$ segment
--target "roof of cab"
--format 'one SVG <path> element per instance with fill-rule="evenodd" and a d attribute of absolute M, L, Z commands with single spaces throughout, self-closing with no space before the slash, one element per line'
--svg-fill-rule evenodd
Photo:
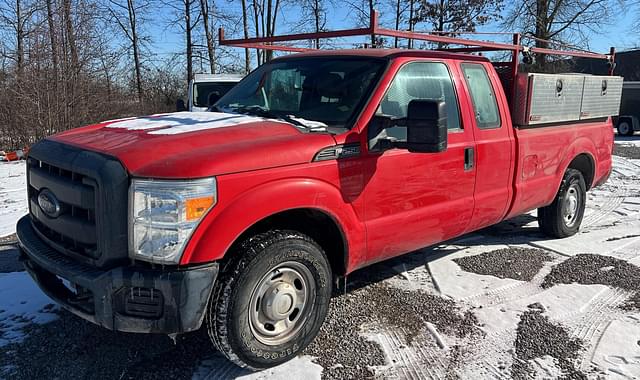
<path fill-rule="evenodd" d="M 476 55 L 460 53 L 455 53 L 444 51 L 409 49 L 384 49 L 386 48 L 376 49 L 369 48 L 367 49 L 347 49 L 325 50 L 316 50 L 292 54 L 275 58 L 278 59 L 297 58 L 323 56 L 344 56 L 365 57 L 384 58 L 407 57 L 413 57 L 462 60 L 469 61 L 477 61 L 486 62 L 489 60 L 485 57 Z"/>

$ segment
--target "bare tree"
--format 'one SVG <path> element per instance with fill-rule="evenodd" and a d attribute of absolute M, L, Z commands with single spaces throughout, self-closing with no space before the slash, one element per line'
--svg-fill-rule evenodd
<path fill-rule="evenodd" d="M 247 7 L 246 0 L 241 0 L 242 10 L 243 33 L 245 39 L 249 38 L 249 29 L 248 20 Z M 245 73 L 248 73 L 250 70 L 250 53 L 248 48 L 244 48 L 245 58 Z"/>
<path fill-rule="evenodd" d="M 63 18 L 65 27 L 66 39 L 67 45 L 68 45 L 71 57 L 71 65 L 72 73 L 76 74 L 78 70 L 80 70 L 79 64 L 78 49 L 77 49 L 72 16 L 71 5 L 71 0 L 62 0 L 63 6 Z"/>
<path fill-rule="evenodd" d="M 209 26 L 210 16 L 211 16 L 209 0 L 200 0 L 201 13 L 203 22 L 203 26 L 205 34 L 210 68 L 210 72 L 211 74 L 215 73 L 215 48 L 214 44 L 212 31 Z"/>
<path fill-rule="evenodd" d="M 145 12 L 149 5 L 148 1 L 142 0 L 126 0 L 126 3 L 118 0 L 109 0 L 109 6 L 107 10 L 110 16 L 110 19 L 116 22 L 125 37 L 132 52 L 134 67 L 135 84 L 138 101 L 142 103 L 143 97 L 142 71 L 141 60 L 141 37 L 139 33 L 140 21 L 141 13 Z"/>
<path fill-rule="evenodd" d="M 371 18 L 378 4 L 376 0 L 347 0 L 346 4 L 350 10 L 354 17 L 358 26 L 369 26 Z M 371 34 L 370 39 L 370 43 L 372 47 L 375 47 L 378 43 L 374 34 Z"/>
<path fill-rule="evenodd" d="M 38 5 L 34 1 L 28 2 L 21 0 L 4 0 L 0 5 L 0 26 L 8 29 L 13 36 L 15 43 L 15 52 L 12 58 L 16 61 L 18 75 L 22 74 L 25 64 L 25 49 L 26 41 L 34 30 L 33 25 L 34 21 L 32 16 L 39 10 Z"/>
<path fill-rule="evenodd" d="M 295 29 L 306 30 L 310 29 L 314 32 L 321 32 L 326 30 L 328 7 L 334 5 L 334 0 L 303 0 L 299 2 L 301 10 L 300 19 L 295 25 Z M 315 38 L 313 42 L 313 47 L 317 49 L 321 48 L 320 38 Z M 307 28 L 310 23 L 313 27 L 311 28 Z"/>
<path fill-rule="evenodd" d="M 49 36 L 50 40 L 51 48 L 51 57 L 53 66 L 54 76 L 56 79 L 56 83 L 57 85 L 58 67 L 58 54 L 59 48 L 57 38 L 57 32 L 55 26 L 54 11 L 54 7 L 53 0 L 46 0 L 47 18 Z"/>
<path fill-rule="evenodd" d="M 521 0 L 514 2 L 504 22 L 506 28 L 521 31 L 524 35 L 534 39 L 536 47 L 549 48 L 549 41 L 565 44 L 587 45 L 586 33 L 597 33 L 601 31 L 602 26 L 606 25 L 606 21 L 609 10 L 613 4 L 613 0 Z M 539 64 L 544 66 L 547 58 L 542 55 L 537 58 Z"/>
<path fill-rule="evenodd" d="M 477 27 L 498 19 L 501 12 L 502 4 L 502 0 L 436 0 L 432 2 L 422 0 L 414 18 L 414 23 L 421 22 L 426 22 L 434 31 L 453 32 L 475 32 Z M 440 48 L 444 45 L 440 43 L 438 46 Z"/>

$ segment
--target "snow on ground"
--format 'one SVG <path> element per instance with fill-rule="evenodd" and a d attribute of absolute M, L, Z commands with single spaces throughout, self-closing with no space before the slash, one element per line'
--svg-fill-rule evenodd
<path fill-rule="evenodd" d="M 20 216 L 25 215 L 28 211 L 26 189 L 25 161 L 19 161 L 15 162 L 0 162 L 0 238 L 15 233 L 15 225 Z"/>
<path fill-rule="evenodd" d="M 616 133 L 615 140 L 616 144 L 627 145 L 640 146 L 640 132 L 636 132 L 633 136 L 618 136 Z"/>
<path fill-rule="evenodd" d="M 0 273 L 0 347 L 12 343 L 21 341 L 24 337 L 24 327 L 34 323 L 41 324 L 49 322 L 57 318 L 55 311 L 58 308 L 53 305 L 51 300 L 46 296 L 41 291 L 26 272 L 14 272 L 10 273 Z"/>

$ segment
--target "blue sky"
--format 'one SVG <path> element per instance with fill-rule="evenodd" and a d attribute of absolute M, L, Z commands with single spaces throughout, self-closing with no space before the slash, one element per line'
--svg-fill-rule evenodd
<path fill-rule="evenodd" d="M 615 46 L 617 50 L 626 50 L 640 45 L 640 34 L 633 30 L 635 12 L 627 11 L 615 11 L 611 13 L 622 13 L 622 17 L 617 19 L 606 27 L 606 33 L 590 35 L 590 50 L 604 53 L 609 51 L 609 46 Z M 171 16 L 168 10 L 158 7 L 159 14 L 154 15 L 152 22 L 148 27 L 153 42 L 151 46 L 152 51 L 159 54 L 178 53 L 184 51 L 184 37 L 181 30 L 167 26 L 167 21 Z M 338 6 L 329 9 L 329 14 L 327 24 L 327 29 L 341 29 L 355 26 L 355 21 L 349 18 L 348 10 L 344 7 Z M 279 23 L 279 33 L 291 32 L 291 25 L 297 21 L 298 15 L 292 10 L 285 10 L 280 17 L 280 21 L 285 21 L 290 26 Z M 216 4 L 222 12 L 229 12 L 240 13 L 240 4 L 238 0 L 218 0 Z M 500 24 L 490 24 L 482 27 L 480 31 L 500 31 Z M 418 26 L 426 29 L 426 25 Z M 393 18 L 391 14 L 385 15 Z M 363 37 L 361 42 L 366 42 Z"/>

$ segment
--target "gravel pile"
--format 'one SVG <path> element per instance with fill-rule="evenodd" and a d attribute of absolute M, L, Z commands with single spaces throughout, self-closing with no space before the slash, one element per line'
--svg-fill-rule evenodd
<path fill-rule="evenodd" d="M 640 309 L 640 292 L 636 292 L 635 294 L 628 299 L 627 299 L 625 303 L 620 306 L 620 308 L 626 311 L 639 311 Z"/>
<path fill-rule="evenodd" d="M 612 257 L 593 254 L 579 254 L 568 259 L 554 266 L 551 271 L 545 278 L 542 284 L 542 288 L 548 288 L 556 284 L 569 284 L 573 283 L 586 284 L 599 284 L 606 285 L 632 291 L 636 291 L 640 290 L 640 268 L 623 260 Z"/>
<path fill-rule="evenodd" d="M 574 363 L 582 349 L 582 342 L 576 338 L 571 338 L 569 334 L 561 325 L 553 323 L 544 314 L 544 307 L 539 304 L 530 305 L 530 309 L 522 314 L 517 329 L 517 334 L 515 344 L 515 354 L 511 374 L 513 379 L 517 380 L 532 379 L 536 375 L 529 361 L 549 355 L 556 359 L 558 365 L 562 371 L 563 375 L 560 379 L 573 379 L 586 380 L 587 376 L 576 368 Z"/>
<path fill-rule="evenodd" d="M 570 258 L 553 267 L 551 272 L 545 278 L 542 284 L 542 288 L 548 288 L 556 284 L 568 284 L 572 283 L 587 284 L 600 284 L 635 292 L 635 294 L 620 307 L 625 310 L 640 310 L 640 268 L 623 260 L 608 256 L 604 256 L 593 254 L 581 254 Z"/>
<path fill-rule="evenodd" d="M 507 278 L 524 281 L 531 281 L 544 265 L 545 263 L 553 259 L 551 255 L 547 252 L 543 250 L 513 247 L 496 250 L 478 255 L 459 258 L 453 260 L 465 271 L 483 275 L 489 275 L 504 279 Z"/>
<path fill-rule="evenodd" d="M 640 159 L 640 146 L 633 145 L 629 145 L 615 144 L 614 147 L 613 154 L 615 155 L 633 159 Z"/>
<path fill-rule="evenodd" d="M 377 344 L 367 340 L 360 335 L 361 326 L 390 326 L 404 332 L 407 344 L 411 344 L 415 336 L 425 329 L 425 322 L 431 322 L 441 333 L 462 337 L 480 333 L 475 316 L 469 311 L 462 313 L 453 301 L 418 291 L 401 290 L 377 283 L 351 292 L 333 299 L 327 319 L 315 341 L 306 349 L 305 353 L 317 357 L 317 362 L 324 367 L 323 379 L 358 379 L 374 377 L 374 371 L 369 367 L 385 365 L 385 357 L 383 351 Z"/>

